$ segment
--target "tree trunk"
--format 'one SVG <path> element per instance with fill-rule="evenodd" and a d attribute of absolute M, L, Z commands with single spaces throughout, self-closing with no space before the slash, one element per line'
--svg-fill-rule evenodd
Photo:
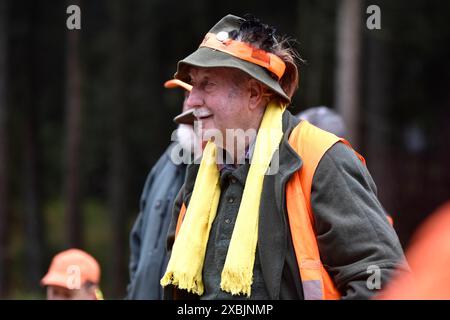
<path fill-rule="evenodd" d="M 23 179 L 24 183 L 23 187 L 24 197 L 24 210 L 25 216 L 24 220 L 25 238 L 25 259 L 26 263 L 25 268 L 26 271 L 24 277 L 27 280 L 25 284 L 28 290 L 36 290 L 43 273 L 43 254 L 42 209 L 40 203 L 40 197 L 38 161 L 37 118 L 35 104 L 30 101 L 31 99 L 27 101 L 32 104 L 25 107 L 26 112 L 24 122 L 24 146 L 23 150 L 24 162 Z"/>
<path fill-rule="evenodd" d="M 79 62 L 79 40 L 80 30 L 67 30 L 67 78 L 66 123 L 67 129 L 66 156 L 65 160 L 66 166 L 66 182 L 65 186 L 66 198 L 66 215 L 67 241 L 69 246 L 74 247 L 82 247 L 82 228 L 83 222 L 80 201 L 80 158 L 81 126 L 81 87 L 80 89 L 81 74 Z M 79 1 L 70 1 L 70 4 L 75 4 L 79 5 Z"/>
<path fill-rule="evenodd" d="M 301 68 L 300 83 L 300 90 L 304 98 L 304 105 L 301 105 L 300 109 L 295 112 L 304 110 L 311 107 L 325 104 L 324 90 L 323 89 L 324 78 L 323 78 L 325 66 L 327 43 L 327 28 L 324 27 L 327 22 L 326 15 L 327 6 L 323 2 L 303 1 L 299 1 L 297 10 L 298 14 L 298 22 L 297 29 L 304 43 L 310 43 L 310 46 L 301 49 L 301 55 L 306 53 L 306 66 Z M 314 32 L 309 32 L 305 30 L 314 30 Z"/>
<path fill-rule="evenodd" d="M 109 182 L 108 199 L 109 211 L 111 215 L 112 223 L 112 266 L 111 271 L 112 293 L 114 297 L 118 297 L 123 296 L 126 282 L 126 266 L 125 261 L 127 261 L 125 244 L 127 244 L 125 231 L 126 201 L 127 182 L 126 159 L 125 123 L 127 101 L 125 96 L 126 88 L 126 44 L 127 40 L 126 27 L 126 23 L 128 11 L 127 5 L 123 5 L 122 2 L 114 2 L 112 5 L 112 12 L 114 27 L 114 43 L 113 45 L 115 54 L 112 60 L 113 75 L 112 84 L 113 99 L 111 105 L 111 130 L 112 128 L 110 151 L 111 156 Z"/>
<path fill-rule="evenodd" d="M 343 117 L 348 129 L 348 137 L 353 146 L 357 148 L 359 143 L 359 135 L 360 131 L 359 124 L 359 106 L 360 100 L 359 93 L 360 71 L 360 50 L 361 46 L 360 31 L 362 27 L 361 21 L 363 14 L 360 0 L 341 0 L 339 3 L 337 21 L 337 56 L 335 84 L 335 103 L 337 110 Z"/>
<path fill-rule="evenodd" d="M 39 49 L 38 44 L 38 33 L 33 26 L 38 25 L 39 10 L 37 1 L 30 1 L 27 13 L 27 35 L 25 59 L 26 67 L 26 74 L 24 87 L 25 91 L 23 102 L 23 184 L 22 188 L 24 209 L 24 229 L 25 273 L 24 271 L 25 286 L 28 291 L 36 291 L 39 285 L 39 281 L 43 274 L 43 253 L 44 249 L 43 232 L 43 218 L 42 213 L 40 188 L 39 157 L 40 149 L 38 135 L 38 103 L 40 88 L 40 60 L 35 56 Z"/>
<path fill-rule="evenodd" d="M 7 143 L 8 135 L 7 124 L 8 110 L 6 93 L 7 73 L 7 64 L 6 62 L 8 49 L 7 32 L 7 1 L 0 1 L 0 299 L 6 298 L 8 289 L 7 279 L 8 279 L 8 223 L 8 178 L 7 174 L 8 166 Z"/>

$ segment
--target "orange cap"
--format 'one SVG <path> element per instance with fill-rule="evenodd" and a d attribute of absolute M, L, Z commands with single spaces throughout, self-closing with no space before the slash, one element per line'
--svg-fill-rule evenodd
<path fill-rule="evenodd" d="M 188 91 L 191 91 L 192 89 L 192 85 L 190 85 L 187 83 L 177 79 L 172 79 L 165 82 L 164 85 L 165 88 L 174 88 L 179 87 L 183 88 Z"/>
<path fill-rule="evenodd" d="M 81 250 L 77 249 L 69 249 L 58 254 L 54 257 L 47 273 L 41 280 L 41 285 L 46 286 L 58 286 L 70 289 L 78 289 L 88 281 L 98 284 L 100 279 L 100 267 L 97 261 L 92 256 Z"/>

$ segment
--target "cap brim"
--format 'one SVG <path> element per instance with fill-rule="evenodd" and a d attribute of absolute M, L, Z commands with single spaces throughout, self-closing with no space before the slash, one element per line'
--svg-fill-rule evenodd
<path fill-rule="evenodd" d="M 44 278 L 42 278 L 41 283 L 42 286 L 57 286 L 65 288 L 68 288 L 67 283 L 68 283 L 67 280 L 68 280 L 66 276 L 54 273 L 52 273 L 44 276 Z"/>
<path fill-rule="evenodd" d="M 174 122 L 178 124 L 186 124 L 193 125 L 196 118 L 193 113 L 194 113 L 194 109 L 190 109 L 180 114 L 173 119 Z"/>
<path fill-rule="evenodd" d="M 188 72 L 189 66 L 200 67 L 226 67 L 238 69 L 248 74 L 248 75 L 264 84 L 289 103 L 290 103 L 290 98 L 283 90 L 277 80 L 271 77 L 268 71 L 257 65 L 235 57 L 223 52 L 205 47 L 200 47 L 193 53 L 184 59 L 178 62 L 177 71 L 174 78 L 184 81 L 188 81 L 189 77 Z"/>
<path fill-rule="evenodd" d="M 190 85 L 187 83 L 178 79 L 172 79 L 165 82 L 164 85 L 165 88 L 175 88 L 180 87 L 188 91 L 191 91 L 192 89 L 192 85 Z"/>

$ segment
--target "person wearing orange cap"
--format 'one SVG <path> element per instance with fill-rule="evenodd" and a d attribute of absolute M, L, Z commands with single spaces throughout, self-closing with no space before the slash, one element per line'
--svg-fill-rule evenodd
<path fill-rule="evenodd" d="M 84 251 L 77 249 L 69 249 L 58 254 L 53 258 L 48 271 L 41 281 L 41 285 L 46 287 L 47 291 L 47 300 L 99 300 L 103 299 L 99 286 L 100 278 L 100 267 L 96 259 Z"/>
<path fill-rule="evenodd" d="M 130 281 L 127 288 L 127 299 L 150 299 L 154 300 L 162 298 L 162 289 L 159 282 L 168 260 L 165 249 L 165 241 L 174 201 L 184 181 L 186 169 L 186 164 L 174 158 L 174 154 L 181 150 L 190 156 L 196 143 L 196 136 L 193 130 L 194 117 L 185 104 L 186 99 L 192 86 L 180 80 L 172 79 L 163 84 L 167 88 L 179 88 L 184 89 L 185 97 L 183 104 L 183 112 L 173 119 L 178 125 L 174 141 L 169 146 L 148 174 L 140 200 L 140 212 L 135 222 L 130 235 L 130 261 L 129 265 Z"/>

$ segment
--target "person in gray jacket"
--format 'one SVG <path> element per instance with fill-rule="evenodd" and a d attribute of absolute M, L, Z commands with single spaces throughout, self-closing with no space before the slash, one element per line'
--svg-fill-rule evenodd
<path fill-rule="evenodd" d="M 176 148 L 191 149 L 195 135 L 188 118 L 179 116 L 174 119 L 179 125 L 177 132 L 177 141 L 170 144 L 166 150 L 148 174 L 140 200 L 140 212 L 133 226 L 130 237 L 130 261 L 129 265 L 130 281 L 127 290 L 127 299 L 162 299 L 162 290 L 159 281 L 167 265 L 167 258 L 165 246 L 166 235 L 170 221 L 174 201 L 184 181 L 186 164 L 175 161 L 172 155 Z M 169 88 L 179 87 L 185 89 L 185 101 L 191 86 L 178 80 L 173 79 L 166 82 L 164 87 Z M 184 102 L 182 115 L 186 114 L 187 108 Z"/>

